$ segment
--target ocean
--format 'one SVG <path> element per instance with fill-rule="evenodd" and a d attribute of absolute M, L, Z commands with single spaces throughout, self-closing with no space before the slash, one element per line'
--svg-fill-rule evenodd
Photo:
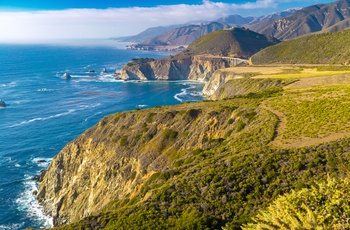
<path fill-rule="evenodd" d="M 23 229 L 27 227 L 40 228 L 53 226 L 51 218 L 44 215 L 33 194 L 38 185 L 32 178 L 39 174 L 40 170 L 47 169 L 52 158 L 68 143 L 80 134 L 97 123 L 104 116 L 117 112 L 135 109 L 140 109 L 162 105 L 171 105 L 183 102 L 202 100 L 202 96 L 197 93 L 203 89 L 203 83 L 187 81 L 168 81 L 152 82 L 118 81 L 114 79 L 113 74 L 115 70 L 119 69 L 131 59 L 145 57 L 159 58 L 170 54 L 168 53 L 135 51 L 124 50 L 124 44 L 113 41 L 85 41 L 52 45 L 20 45 L 0 44 L 0 98 L 6 102 L 7 107 L 0 110 L 0 229 Z M 69 72 L 73 77 L 69 80 L 61 79 L 64 72 Z M 106 74 L 100 73 L 103 68 L 108 69 Z M 92 69 L 96 73 L 88 73 Z"/>

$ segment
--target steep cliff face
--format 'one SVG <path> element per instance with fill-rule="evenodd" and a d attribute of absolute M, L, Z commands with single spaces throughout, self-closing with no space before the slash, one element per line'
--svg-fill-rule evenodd
<path fill-rule="evenodd" d="M 133 64 L 124 66 L 120 73 L 120 77 L 123 79 L 132 80 L 191 80 L 208 81 L 216 70 L 220 69 L 234 66 L 247 63 L 247 61 L 242 59 L 226 58 L 216 57 L 201 55 L 197 55 L 190 57 L 190 56 L 179 59 L 169 58 L 157 60 L 150 62 L 141 63 L 132 65 Z"/>
<path fill-rule="evenodd" d="M 226 82 L 232 79 L 238 78 L 238 79 L 243 77 L 243 75 L 232 72 L 221 71 L 219 70 L 215 72 L 205 85 L 202 91 L 203 95 L 208 96 L 212 96 L 219 87 Z"/>
<path fill-rule="evenodd" d="M 202 91 L 203 94 L 211 99 L 216 100 L 231 98 L 238 96 L 245 96 L 249 94 L 259 94 L 265 91 L 268 91 L 280 89 L 285 86 L 294 82 L 298 80 L 294 79 L 287 79 L 261 78 L 261 76 L 265 74 L 278 73 L 288 72 L 294 70 L 291 68 L 278 68 L 274 69 L 262 67 L 261 68 L 250 66 L 244 67 L 236 67 L 217 70 L 205 85 Z"/>
<path fill-rule="evenodd" d="M 40 185 L 38 198 L 44 207 L 45 212 L 53 217 L 55 226 L 75 222 L 84 217 L 99 213 L 111 200 L 129 200 L 136 196 L 140 196 L 141 187 L 154 174 L 169 170 L 174 160 L 196 149 L 206 149 L 215 147 L 231 129 L 235 129 L 236 124 L 245 120 L 238 114 L 244 114 L 245 108 L 237 114 L 237 107 L 228 105 L 222 106 L 220 102 L 185 104 L 174 107 L 166 107 L 121 113 L 105 117 L 94 127 L 90 129 L 66 146 L 53 160 Z M 143 199 L 148 199 L 146 194 Z M 212 112 L 217 110 L 222 112 Z"/>

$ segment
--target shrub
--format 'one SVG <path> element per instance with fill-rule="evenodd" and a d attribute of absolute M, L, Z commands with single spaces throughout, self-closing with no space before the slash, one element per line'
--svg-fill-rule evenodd
<path fill-rule="evenodd" d="M 241 121 L 238 121 L 236 131 L 239 132 L 244 129 L 244 128 L 246 125 L 243 121 L 239 120 Z"/>
<path fill-rule="evenodd" d="M 258 215 L 253 219 L 255 223 L 251 223 L 243 226 L 242 229 L 246 230 L 255 229 L 349 229 L 350 225 L 349 221 L 350 215 L 350 181 L 348 178 L 339 180 L 328 178 L 326 182 L 321 182 L 310 188 L 305 188 L 299 191 L 294 191 L 278 198 L 264 211 L 260 211 Z"/>
<path fill-rule="evenodd" d="M 128 145 L 128 143 L 127 136 L 122 136 L 120 139 L 120 146 L 124 146 Z"/>
<path fill-rule="evenodd" d="M 178 133 L 179 132 L 169 129 L 165 129 L 163 132 L 163 137 L 167 139 L 173 139 L 177 137 Z"/>

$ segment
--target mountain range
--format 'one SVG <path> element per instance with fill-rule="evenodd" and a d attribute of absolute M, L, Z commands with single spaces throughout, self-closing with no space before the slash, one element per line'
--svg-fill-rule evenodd
<path fill-rule="evenodd" d="M 243 17 L 239 15 L 232 15 L 226 16 L 210 22 L 200 22 L 190 23 L 183 25 L 174 25 L 166 27 L 155 27 L 149 28 L 142 32 L 134 36 L 120 38 L 115 39 L 126 42 L 135 42 L 147 46 L 168 46 L 166 45 L 177 46 L 188 45 L 194 41 L 198 38 L 204 35 L 215 31 L 235 27 L 245 27 L 249 25 L 262 22 L 267 20 L 279 18 L 284 17 L 293 13 L 300 9 L 296 8 L 294 9 L 288 9 L 288 10 L 258 17 Z"/>
<path fill-rule="evenodd" d="M 283 18 L 267 20 L 248 26 L 251 29 L 257 32 L 272 36 L 282 40 L 290 39 L 315 32 L 323 32 L 336 31 L 346 29 L 349 27 L 350 7 L 350 0 L 340 0 L 329 4 L 318 4 L 303 8 L 296 12 Z"/>
<path fill-rule="evenodd" d="M 150 28 L 137 35 L 121 39 L 123 41 L 136 42 L 142 45 L 151 46 L 186 46 L 200 37 L 208 33 L 227 28 L 236 27 L 245 27 L 258 33 L 275 37 L 281 40 L 286 40 L 313 33 L 333 32 L 349 28 L 350 24 L 350 0 L 339 0 L 335 2 L 327 4 L 318 4 L 302 8 L 287 9 L 288 10 L 258 17 L 243 17 L 239 15 L 229 15 L 210 22 L 205 22 L 182 25 L 174 25 L 166 27 L 156 27 Z"/>

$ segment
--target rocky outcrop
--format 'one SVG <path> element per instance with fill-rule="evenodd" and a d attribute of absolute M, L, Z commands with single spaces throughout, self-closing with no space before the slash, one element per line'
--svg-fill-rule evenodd
<path fill-rule="evenodd" d="M 208 81 L 216 70 L 243 64 L 247 63 L 247 61 L 242 59 L 219 57 L 208 56 L 204 55 L 198 55 L 194 56 L 190 56 L 182 58 L 175 59 L 171 58 L 162 59 L 149 62 L 135 64 L 131 63 L 122 68 L 120 78 L 128 80 L 191 80 Z"/>
<path fill-rule="evenodd" d="M 223 99 L 232 98 L 236 96 L 242 96 L 254 93 L 254 94 L 258 94 L 262 92 L 272 91 L 276 90 L 278 91 L 283 87 L 296 81 L 297 80 L 291 79 L 282 80 L 280 79 L 257 79 L 251 78 L 258 73 L 250 72 L 244 72 L 235 71 L 235 67 L 230 69 L 224 69 L 216 71 L 213 76 L 205 85 L 202 92 L 203 94 L 213 100 L 218 100 Z"/>
<path fill-rule="evenodd" d="M 64 79 L 70 79 L 71 77 L 72 76 L 68 73 L 64 73 L 62 77 Z"/>
<path fill-rule="evenodd" d="M 212 96 L 219 87 L 226 82 L 232 79 L 238 78 L 242 78 L 243 76 L 239 74 L 232 72 L 223 71 L 217 70 L 205 85 L 202 91 L 203 95 L 208 96 Z"/>
<path fill-rule="evenodd" d="M 6 107 L 6 103 L 2 100 L 0 100 L 0 109 L 2 106 L 2 108 Z"/>

